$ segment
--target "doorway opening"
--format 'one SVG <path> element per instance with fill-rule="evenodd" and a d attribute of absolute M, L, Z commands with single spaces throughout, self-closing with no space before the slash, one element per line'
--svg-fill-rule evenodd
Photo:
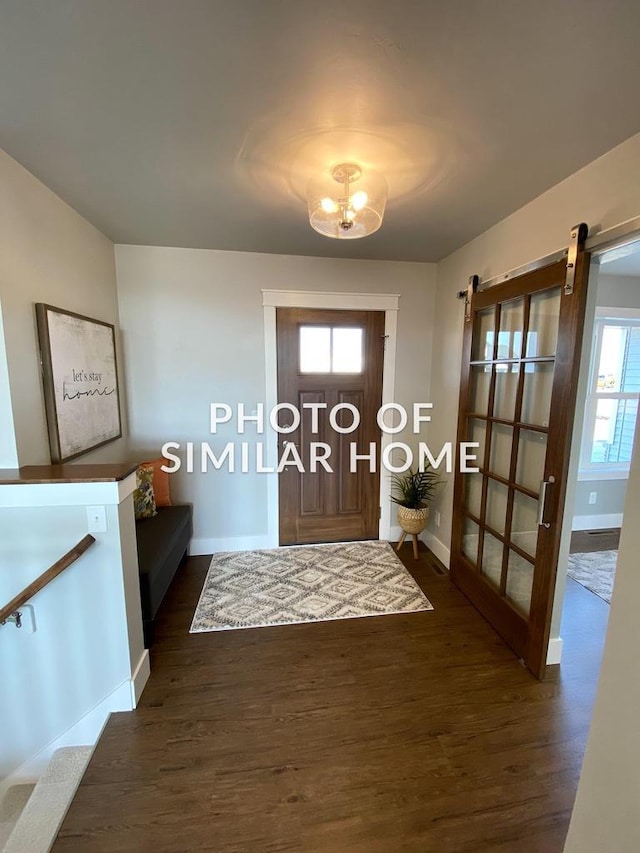
<path fill-rule="evenodd" d="M 570 536 L 568 548 L 566 586 L 563 602 L 561 634 L 583 637 L 596 653 L 603 648 L 610 603 L 614 585 L 619 541 L 636 429 L 640 394 L 640 241 L 603 252 L 592 278 L 592 310 L 587 316 L 582 370 L 583 374 L 577 412 L 582 414 L 582 429 L 574 434 L 573 495 Z M 588 614 L 592 628 L 587 632 L 569 630 L 582 622 Z M 594 636 L 593 623 L 601 626 Z"/>

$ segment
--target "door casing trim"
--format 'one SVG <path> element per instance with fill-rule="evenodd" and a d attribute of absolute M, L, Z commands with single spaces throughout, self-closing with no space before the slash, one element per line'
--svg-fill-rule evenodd
<path fill-rule="evenodd" d="M 324 292 L 289 290 L 263 290 L 264 331 L 265 351 L 265 404 L 268 412 L 278 403 L 277 384 L 277 360 L 276 307 L 318 308 L 316 309 L 384 311 L 386 343 L 383 366 L 382 404 L 394 402 L 397 334 L 397 317 L 399 306 L 400 294 L 383 294 Z M 264 474 L 267 479 L 267 495 L 268 547 L 279 547 L 279 522 L 278 473 Z M 379 539 L 390 539 L 391 527 L 391 504 L 387 496 L 388 484 L 380 477 L 380 499 L 381 515 L 379 525 Z M 269 467 L 277 468 L 277 435 L 268 434 L 266 444 L 266 460 Z M 381 437 L 381 452 L 393 440 L 393 436 L 383 433 Z"/>

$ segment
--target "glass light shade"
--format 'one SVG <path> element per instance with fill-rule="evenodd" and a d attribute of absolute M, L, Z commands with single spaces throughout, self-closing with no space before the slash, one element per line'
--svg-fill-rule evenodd
<path fill-rule="evenodd" d="M 378 230 L 382 223 L 387 197 L 387 185 L 383 176 L 373 170 L 353 164 L 339 164 L 322 176 L 310 180 L 307 189 L 308 208 L 310 224 L 316 231 L 325 236 L 340 239 L 355 239 L 367 236 Z"/>

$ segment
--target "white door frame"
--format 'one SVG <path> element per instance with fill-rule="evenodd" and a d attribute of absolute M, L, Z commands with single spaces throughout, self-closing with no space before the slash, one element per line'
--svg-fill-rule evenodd
<path fill-rule="evenodd" d="M 266 408 L 268 412 L 278 403 L 277 386 L 277 359 L 276 308 L 283 307 L 340 310 L 384 311 L 386 343 L 383 366 L 382 405 L 394 402 L 396 360 L 397 316 L 400 296 L 396 294 L 384 294 L 323 292 L 288 290 L 263 290 L 265 348 Z M 278 473 L 267 474 L 268 539 L 270 547 L 277 547 L 279 543 L 279 520 Z M 379 539 L 390 539 L 391 527 L 391 506 L 387 496 L 388 487 L 380 477 L 380 500 L 381 514 L 379 526 Z M 266 450 L 267 466 L 277 469 L 277 434 L 268 434 Z M 391 435 L 383 433 L 381 437 L 381 451 L 393 440 Z"/>

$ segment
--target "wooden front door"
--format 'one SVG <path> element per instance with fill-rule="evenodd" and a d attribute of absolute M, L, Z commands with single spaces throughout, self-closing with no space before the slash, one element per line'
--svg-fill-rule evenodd
<path fill-rule="evenodd" d="M 377 425 L 377 413 L 381 404 L 384 343 L 384 312 L 277 308 L 278 402 L 291 404 L 301 415 L 300 425 L 293 433 L 279 436 L 279 454 L 286 450 L 285 442 L 293 442 L 302 460 L 304 473 L 289 465 L 279 475 L 280 545 L 371 539 L 378 539 L 380 476 L 380 432 Z M 374 452 L 376 461 L 374 473 L 366 460 L 357 461 L 353 471 L 354 455 L 369 455 Z M 293 425 L 293 417 L 284 409 L 279 416 L 280 426 Z M 353 408 L 360 414 L 360 424 L 354 432 L 339 432 L 350 428 L 355 418 Z M 317 460 L 326 457 L 326 464 Z"/>
<path fill-rule="evenodd" d="M 479 442 L 478 473 L 456 473 L 452 540 L 451 579 L 461 589 L 538 678 L 544 675 L 555 584 L 576 394 L 588 276 L 588 256 L 577 248 L 567 277 L 567 262 L 561 261 L 473 294 L 467 306 L 457 441 Z"/>

